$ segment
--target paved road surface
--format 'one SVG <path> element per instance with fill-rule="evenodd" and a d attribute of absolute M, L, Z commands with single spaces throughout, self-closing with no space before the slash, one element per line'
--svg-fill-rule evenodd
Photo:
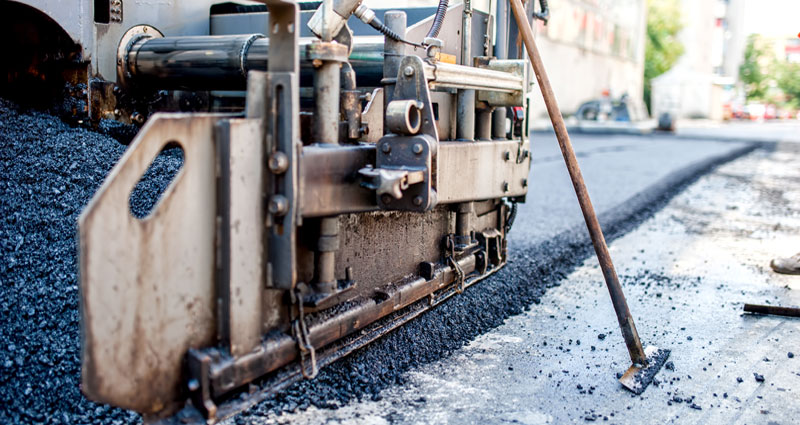
<path fill-rule="evenodd" d="M 766 266 L 771 255 L 793 253 L 800 224 L 800 171 L 795 165 L 800 157 L 800 145 L 786 144 L 759 150 L 718 169 L 692 185 L 631 233 L 612 243 L 611 248 L 644 341 L 673 349 L 673 369 L 659 373 L 660 385 L 651 387 L 642 398 L 633 397 L 618 385 L 614 376 L 629 364 L 596 260 L 592 257 L 545 295 L 540 304 L 480 337 L 448 357 L 408 373 L 408 384 L 383 390 L 380 400 L 353 402 L 337 410 L 316 409 L 264 418 L 254 423 L 514 423 L 535 424 L 604 421 L 611 423 L 673 422 L 684 423 L 788 423 L 800 413 L 796 403 L 800 381 L 800 345 L 796 343 L 800 325 L 794 320 L 740 316 L 742 302 L 800 305 L 800 280 L 768 273 Z M 632 197 L 652 189 L 686 169 L 742 148 L 744 143 L 658 136 L 577 137 L 573 138 L 597 211 L 607 215 Z M 512 232 L 512 249 L 526 251 L 564 231 L 582 225 L 580 213 L 553 137 L 536 135 L 531 193 Z M 765 376 L 765 383 L 756 382 L 753 372 Z M 787 358 L 792 349 L 798 358 Z"/>

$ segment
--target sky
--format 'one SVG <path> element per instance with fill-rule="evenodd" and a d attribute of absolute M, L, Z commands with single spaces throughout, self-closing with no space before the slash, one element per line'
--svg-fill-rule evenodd
<path fill-rule="evenodd" d="M 744 27 L 747 34 L 756 33 L 774 36 L 797 35 L 800 31 L 800 0 L 745 0 L 745 10 Z"/>

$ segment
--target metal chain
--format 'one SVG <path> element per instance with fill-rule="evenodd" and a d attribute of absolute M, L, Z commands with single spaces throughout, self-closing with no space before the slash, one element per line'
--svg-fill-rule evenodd
<path fill-rule="evenodd" d="M 507 216 L 506 220 L 505 229 L 505 233 L 508 234 L 509 233 L 514 222 L 517 214 L 518 204 L 516 200 L 511 200 L 511 207 Z"/>
<path fill-rule="evenodd" d="M 448 262 L 451 267 L 455 270 L 456 274 L 456 292 L 460 294 L 464 292 L 465 286 L 465 274 L 458 262 L 453 256 L 448 256 Z"/>
<path fill-rule="evenodd" d="M 302 303 L 302 296 L 299 289 L 294 289 L 292 300 L 297 307 L 297 316 L 292 324 L 293 333 L 297 343 L 300 356 L 300 369 L 302 374 L 305 379 L 312 379 L 316 377 L 318 373 L 318 366 L 316 360 L 316 355 L 315 350 L 310 340 L 307 326 L 304 319 L 304 311 Z M 305 363 L 310 359 L 311 372 L 309 373 Z"/>

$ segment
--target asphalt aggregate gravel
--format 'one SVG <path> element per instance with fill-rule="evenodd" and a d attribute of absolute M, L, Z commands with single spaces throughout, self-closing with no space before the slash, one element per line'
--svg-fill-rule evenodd
<path fill-rule="evenodd" d="M 140 422 L 139 416 L 134 413 L 90 402 L 80 393 L 80 350 L 77 266 L 77 217 L 126 148 L 114 138 L 70 125 L 51 115 L 31 110 L 21 109 L 0 98 L 0 317 L 0 424 L 31 423 L 65 424 L 84 423 L 120 424 Z M 133 213 L 144 215 L 181 165 L 181 152 L 169 151 L 159 156 L 134 192 L 131 205 Z"/>
<path fill-rule="evenodd" d="M 0 329 L 0 423 L 139 423 L 137 414 L 89 402 L 80 392 L 80 346 L 78 300 L 76 219 L 125 148 L 115 138 L 72 126 L 51 115 L 22 109 L 0 99 L 0 223 L 1 271 L 0 305 L 3 319 Z M 508 266 L 490 278 L 367 347 L 323 369 L 315 380 L 301 382 L 236 417 L 235 423 L 248 423 L 248 418 L 311 406 L 334 408 L 355 399 L 378 398 L 380 390 L 404 382 L 405 371 L 441 359 L 479 335 L 502 324 L 505 319 L 535 306 L 548 287 L 555 285 L 592 253 L 584 228 L 576 227 L 544 242 L 530 245 L 517 241 L 512 244 Z M 666 203 L 677 192 L 713 166 L 746 153 L 751 147 L 688 167 L 626 203 L 600 216 L 609 241 L 635 227 Z M 135 191 L 131 204 L 133 215 L 144 215 L 181 165 L 180 151 L 170 150 L 159 156 Z"/>

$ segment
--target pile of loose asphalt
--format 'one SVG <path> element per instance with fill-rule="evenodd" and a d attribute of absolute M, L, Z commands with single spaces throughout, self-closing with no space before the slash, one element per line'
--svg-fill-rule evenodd
<path fill-rule="evenodd" d="M 65 123 L 52 115 L 20 108 L 0 99 L 0 316 L 0 423 L 140 423 L 139 415 L 88 401 L 80 392 L 80 345 L 78 299 L 76 222 L 80 213 L 126 148 L 115 138 L 125 131 L 101 126 L 101 133 Z M 248 423 L 250 418 L 311 406 L 335 408 L 354 399 L 379 398 L 381 389 L 404 382 L 405 371 L 445 357 L 479 335 L 502 324 L 505 319 L 535 306 L 546 289 L 556 284 L 593 252 L 584 231 L 579 227 L 535 246 L 512 245 L 508 266 L 493 276 L 389 335 L 322 370 L 316 380 L 300 382 L 238 416 L 235 423 Z M 730 156 L 689 168 L 601 217 L 609 240 L 626 233 L 666 203 L 668 199 L 696 178 Z M 135 215 L 144 215 L 181 166 L 180 152 L 166 152 L 158 157 L 132 196 L 131 208 Z"/>

